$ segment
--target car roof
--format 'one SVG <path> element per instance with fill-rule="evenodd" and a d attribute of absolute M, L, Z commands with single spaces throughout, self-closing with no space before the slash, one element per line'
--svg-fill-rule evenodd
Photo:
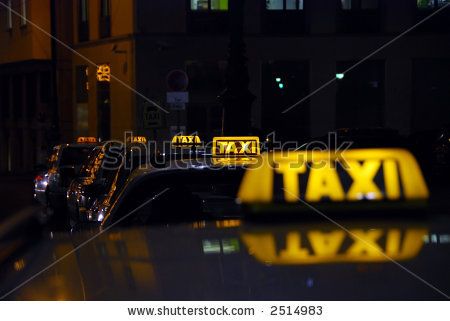
<path fill-rule="evenodd" d="M 214 170 L 227 169 L 232 167 L 235 168 L 245 168 L 245 165 L 238 164 L 234 165 L 214 164 L 212 158 L 206 158 L 201 160 L 197 159 L 183 160 L 174 160 L 170 162 L 167 166 L 161 167 L 155 167 L 149 164 L 142 165 L 134 170 L 130 176 L 130 178 L 134 178 L 142 176 L 151 175 L 149 174 L 164 172 L 180 170 L 202 170 L 209 169 Z"/>

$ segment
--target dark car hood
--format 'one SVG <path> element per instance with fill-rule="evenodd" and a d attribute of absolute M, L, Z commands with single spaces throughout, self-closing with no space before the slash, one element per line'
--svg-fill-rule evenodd
<path fill-rule="evenodd" d="M 15 300 L 244 300 L 384 300 L 446 299 L 439 291 L 450 294 L 450 218 L 442 216 L 425 219 L 340 221 L 347 231 L 331 223 L 251 223 L 234 220 L 108 231 L 89 242 L 73 254 L 65 256 L 94 235 L 93 233 L 61 234 L 40 241 L 2 267 L 0 295 L 4 295 L 48 266 L 54 265 L 10 294 L 6 299 Z M 418 279 L 420 278 L 433 285 L 436 290 Z"/>

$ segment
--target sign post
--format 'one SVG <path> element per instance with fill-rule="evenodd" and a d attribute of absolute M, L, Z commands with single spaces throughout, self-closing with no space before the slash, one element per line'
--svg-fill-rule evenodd
<path fill-rule="evenodd" d="M 155 106 L 148 102 L 145 102 L 143 106 L 143 127 L 147 129 L 151 129 L 154 128 L 154 129 L 162 127 L 162 118 L 161 111 Z"/>
<path fill-rule="evenodd" d="M 187 74 L 182 70 L 173 70 L 169 72 L 166 79 L 168 91 L 167 94 L 167 104 L 169 105 L 170 109 L 177 112 L 177 130 L 180 131 L 181 129 L 181 115 L 181 111 L 186 110 L 186 105 L 189 101 L 189 95 L 187 91 L 186 92 L 189 82 Z"/>

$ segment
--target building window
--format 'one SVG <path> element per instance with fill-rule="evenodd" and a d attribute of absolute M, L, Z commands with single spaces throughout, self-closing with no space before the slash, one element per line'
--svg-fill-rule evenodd
<path fill-rule="evenodd" d="M 378 9 L 379 5 L 379 0 L 340 0 L 342 10 L 374 10 Z"/>
<path fill-rule="evenodd" d="M 42 72 L 41 72 L 39 77 L 40 77 L 39 83 L 40 89 L 40 97 L 41 103 L 46 104 L 50 102 L 50 96 L 51 92 L 50 88 L 51 80 L 51 76 L 50 72 L 46 71 Z"/>
<path fill-rule="evenodd" d="M 88 0 L 79 0 L 78 3 L 78 38 L 79 42 L 88 41 L 89 39 L 88 9 Z"/>
<path fill-rule="evenodd" d="M 111 1 L 109 0 L 101 0 L 100 3 L 100 18 L 99 22 L 100 38 L 105 38 L 110 37 L 111 33 Z"/>
<path fill-rule="evenodd" d="M 304 8 L 304 0 L 266 0 L 266 9 L 269 10 L 303 10 Z"/>
<path fill-rule="evenodd" d="M 417 0 L 417 7 L 420 9 L 436 9 L 446 5 L 450 3 L 450 0 Z"/>
<path fill-rule="evenodd" d="M 88 66 L 80 65 L 82 66 L 76 66 L 75 72 L 76 84 L 76 102 L 79 103 L 86 103 L 88 100 Z"/>
<path fill-rule="evenodd" d="M 262 25 L 262 30 L 264 34 L 285 34 L 283 35 L 289 34 L 293 35 L 300 34 L 304 34 L 309 32 L 309 27 L 307 13 L 308 9 L 305 5 L 305 0 L 264 0 L 265 6 L 265 10 L 263 10 Z"/>
<path fill-rule="evenodd" d="M 450 4 L 450 0 L 416 0 L 417 9 L 416 12 L 416 22 L 422 22 L 414 31 L 416 33 L 440 33 L 438 34 L 446 33 L 450 33 L 450 24 L 448 23 L 450 20 L 450 10 L 444 10 L 437 15 L 436 15 L 431 19 L 427 19 L 427 18 L 431 11 L 437 10 L 449 4 Z"/>
<path fill-rule="evenodd" d="M 228 0 L 190 0 L 190 6 L 188 11 L 187 9 L 187 29 L 188 33 L 200 34 L 217 34 L 226 33 L 229 31 Z"/>
<path fill-rule="evenodd" d="M 6 17 L 6 28 L 9 30 L 13 29 L 12 28 L 12 13 L 11 9 L 12 7 L 11 0 L 8 0 L 6 4 L 7 4 L 8 8 L 5 10 L 7 10 Z"/>
<path fill-rule="evenodd" d="M 9 77 L 5 76 L 6 77 L 0 78 L 0 102 L 1 116 L 4 120 L 5 119 L 9 118 L 10 114 L 10 86 Z"/>
<path fill-rule="evenodd" d="M 381 61 L 366 61 L 336 82 L 337 86 L 336 97 L 336 124 L 338 128 L 356 128 L 354 127 L 367 128 L 380 127 L 384 125 L 385 95 L 385 62 Z M 338 62 L 336 68 L 337 73 L 341 73 L 354 65 L 354 61 Z"/>
<path fill-rule="evenodd" d="M 310 80 L 309 61 L 298 61 L 276 60 L 262 63 L 261 76 L 261 85 L 262 91 L 261 96 L 262 112 L 261 119 L 263 128 L 267 129 L 267 132 L 276 131 L 276 136 L 282 140 L 297 140 L 304 141 L 309 135 L 310 129 L 309 102 L 307 102 L 300 108 L 295 108 L 288 112 L 292 114 L 287 117 L 282 112 L 286 107 L 298 102 L 299 97 L 305 97 L 310 92 L 309 83 Z"/>
<path fill-rule="evenodd" d="M 26 26 L 27 22 L 27 4 L 25 3 L 29 0 L 21 0 L 20 5 L 21 3 L 21 8 L 20 6 L 21 12 L 21 20 L 20 25 L 22 26 Z"/>
<path fill-rule="evenodd" d="M 191 0 L 191 10 L 197 11 L 208 10 L 219 11 L 228 10 L 228 0 Z"/>
<path fill-rule="evenodd" d="M 339 0 L 340 6 L 336 16 L 337 30 L 340 33 L 376 33 L 381 31 L 381 19 L 382 11 L 380 7 L 380 0 Z"/>
<path fill-rule="evenodd" d="M 351 10 L 352 8 L 352 0 L 341 0 L 341 9 L 344 10 Z"/>

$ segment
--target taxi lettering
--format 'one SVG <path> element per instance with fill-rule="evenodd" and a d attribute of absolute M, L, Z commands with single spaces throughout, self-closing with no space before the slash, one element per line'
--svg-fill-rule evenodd
<path fill-rule="evenodd" d="M 147 143 L 147 138 L 143 136 L 132 136 L 128 138 L 128 141 L 134 143 L 145 143 L 143 144 Z"/>
<path fill-rule="evenodd" d="M 201 143 L 199 136 L 174 136 L 172 140 L 172 145 L 176 147 L 190 147 L 198 145 L 202 144 Z"/>
<path fill-rule="evenodd" d="M 220 157 L 226 157 L 235 156 L 239 157 L 248 156 L 254 156 L 259 155 L 259 137 L 248 137 L 244 136 L 242 137 L 215 137 L 213 140 L 213 156 Z"/>
<path fill-rule="evenodd" d="M 356 201 L 365 199 L 372 200 L 380 200 L 384 198 L 384 194 L 375 182 L 375 177 L 381 169 L 384 173 L 384 181 L 389 183 L 389 188 L 386 188 L 385 195 L 387 199 L 397 199 L 400 194 L 400 189 L 399 174 L 396 163 L 391 160 L 384 161 L 380 160 L 369 160 L 361 163 L 356 161 L 347 160 L 348 168 L 342 167 L 351 179 L 351 184 L 349 190 L 345 191 L 338 173 L 337 167 L 330 164 L 317 168 L 313 167 L 308 170 L 309 175 L 306 186 L 302 187 L 300 185 L 301 175 L 307 173 L 307 165 L 305 164 L 296 168 L 291 168 L 291 164 L 286 163 L 276 167 L 275 172 L 283 175 L 283 187 L 285 200 L 290 201 L 297 201 L 300 197 L 312 202 L 318 202 L 324 199 L 329 199 L 332 201 Z"/>
<path fill-rule="evenodd" d="M 422 228 L 402 230 L 398 228 L 389 229 L 351 229 L 348 233 L 340 229 L 329 231 L 312 230 L 304 232 L 291 231 L 285 234 L 283 242 L 279 242 L 279 238 L 272 234 L 255 234 L 247 233 L 242 236 L 243 241 L 255 258 L 262 262 L 269 262 L 273 264 L 309 264 L 351 262 L 379 262 L 393 260 L 406 260 L 417 256 L 423 245 L 423 237 L 428 231 Z"/>
<path fill-rule="evenodd" d="M 235 155 L 239 155 L 256 154 L 257 149 L 256 142 L 254 141 L 233 141 L 229 142 L 223 141 L 219 141 L 217 142 L 218 150 L 218 154 Z"/>
<path fill-rule="evenodd" d="M 78 137 L 77 139 L 77 143 L 83 144 L 84 143 L 95 143 L 97 142 L 97 138 L 93 137 Z"/>
<path fill-rule="evenodd" d="M 311 203 L 331 202 L 386 201 L 427 200 L 429 195 L 428 189 L 419 166 L 412 154 L 405 150 L 399 149 L 356 149 L 345 151 L 337 155 L 326 151 L 307 151 L 280 153 L 267 153 L 262 155 L 262 162 L 256 167 L 246 171 L 239 190 L 238 197 L 244 203 L 270 203 L 275 200 L 290 203 L 296 203 L 302 199 Z"/>

